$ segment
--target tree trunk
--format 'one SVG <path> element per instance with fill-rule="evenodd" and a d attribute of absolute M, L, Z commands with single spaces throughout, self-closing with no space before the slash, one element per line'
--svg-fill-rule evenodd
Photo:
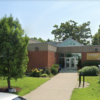
<path fill-rule="evenodd" d="M 9 75 L 7 80 L 8 86 L 8 91 L 10 88 L 10 80 Z"/>
<path fill-rule="evenodd" d="M 8 87 L 8 91 L 10 88 L 10 78 L 9 74 L 7 79 Z M 8 69 L 8 74 L 9 72 L 9 67 Z"/>

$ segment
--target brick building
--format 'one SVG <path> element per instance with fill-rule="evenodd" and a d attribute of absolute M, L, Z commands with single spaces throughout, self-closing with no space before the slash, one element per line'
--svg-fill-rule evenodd
<path fill-rule="evenodd" d="M 92 46 L 94 45 L 88 46 L 90 45 L 86 46 L 85 46 L 74 40 L 70 38 L 66 39 L 65 41 L 61 42 L 57 43 L 59 42 L 50 42 L 42 43 L 38 41 L 30 39 L 29 42 L 29 44 L 27 48 L 28 50 L 28 54 L 29 60 L 28 65 L 28 69 L 38 68 L 45 67 L 50 67 L 54 64 L 61 64 L 62 67 L 70 69 L 77 69 L 78 58 L 79 59 L 81 59 L 82 63 L 87 60 L 91 61 L 95 60 L 100 61 L 100 46 L 98 45 Z"/>

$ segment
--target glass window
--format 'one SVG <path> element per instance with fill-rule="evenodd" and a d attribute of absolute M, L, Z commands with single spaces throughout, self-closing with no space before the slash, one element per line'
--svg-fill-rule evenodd
<path fill-rule="evenodd" d="M 64 58 L 59 58 L 59 64 L 60 64 L 63 69 L 64 67 Z"/>
<path fill-rule="evenodd" d="M 72 57 L 81 58 L 81 53 L 65 53 L 65 57 Z"/>
<path fill-rule="evenodd" d="M 60 53 L 60 57 L 64 57 L 64 54 L 62 53 Z"/>
<path fill-rule="evenodd" d="M 70 38 L 67 39 L 61 43 L 57 45 L 60 47 L 63 46 L 81 46 L 83 45 L 78 42 Z"/>
<path fill-rule="evenodd" d="M 71 53 L 67 53 L 66 52 L 65 57 L 72 57 L 72 54 Z"/>

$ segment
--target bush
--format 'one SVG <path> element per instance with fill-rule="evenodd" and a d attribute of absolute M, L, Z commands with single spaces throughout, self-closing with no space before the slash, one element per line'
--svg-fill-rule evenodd
<path fill-rule="evenodd" d="M 49 75 L 45 74 L 42 74 L 41 77 L 47 77 Z"/>
<path fill-rule="evenodd" d="M 96 61 L 86 61 L 82 63 L 83 68 L 85 66 L 97 66 L 98 68 L 98 66 L 100 63 L 100 62 Z"/>
<path fill-rule="evenodd" d="M 39 69 L 39 70 L 41 73 L 42 75 L 44 73 L 44 69 Z"/>
<path fill-rule="evenodd" d="M 57 68 L 53 67 L 50 68 L 52 74 L 55 75 L 58 73 L 58 72 Z"/>
<path fill-rule="evenodd" d="M 53 64 L 52 67 L 59 68 L 61 67 L 57 64 Z"/>
<path fill-rule="evenodd" d="M 30 73 L 30 76 L 35 77 L 40 77 L 41 75 L 41 71 L 40 71 L 36 68 L 31 70 L 33 71 Z"/>
<path fill-rule="evenodd" d="M 47 76 L 52 77 L 54 75 L 51 73 Z"/>
<path fill-rule="evenodd" d="M 96 74 L 98 71 L 98 67 L 94 66 L 86 66 L 84 67 L 77 72 L 82 73 L 80 72 L 84 73 L 85 76 L 96 76 L 98 74 Z"/>
<path fill-rule="evenodd" d="M 46 74 L 50 75 L 51 71 L 50 68 L 46 68 L 45 71 Z"/>
<path fill-rule="evenodd" d="M 31 72 L 30 76 L 35 77 L 40 77 L 41 76 L 41 72 L 39 72 L 33 71 L 35 72 Z"/>

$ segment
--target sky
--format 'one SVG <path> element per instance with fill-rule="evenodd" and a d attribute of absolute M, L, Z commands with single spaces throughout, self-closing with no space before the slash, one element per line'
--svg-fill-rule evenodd
<path fill-rule="evenodd" d="M 33 37 L 41 38 L 45 40 L 49 39 L 48 38 L 53 40 L 54 39 L 54 35 L 51 34 L 52 30 L 54 30 L 53 26 L 55 25 L 55 24 L 60 26 L 61 23 L 64 23 L 70 20 L 73 20 L 79 24 L 79 25 L 85 22 L 90 21 L 91 34 L 94 35 L 98 30 L 100 23 L 100 1 L 98 0 L 95 1 L 95 0 L 75 0 L 13 0 L 0 0 L 0 19 L 6 15 L 9 17 L 11 13 L 14 18 L 14 19 L 18 18 L 21 25 L 28 37 L 32 38 Z"/>

